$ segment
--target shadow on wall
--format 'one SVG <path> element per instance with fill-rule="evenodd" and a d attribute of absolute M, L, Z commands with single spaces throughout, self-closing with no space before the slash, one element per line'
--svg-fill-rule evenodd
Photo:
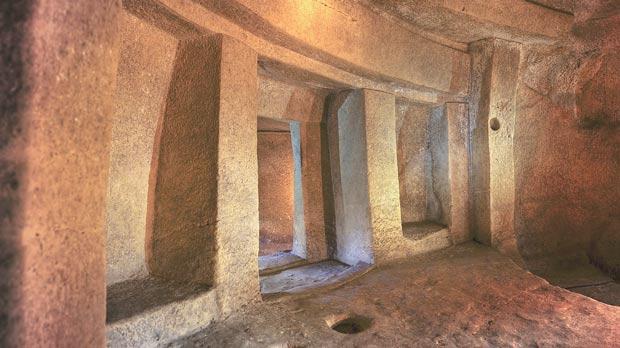
<path fill-rule="evenodd" d="M 26 184 L 23 178 L 26 168 L 25 160 L 22 154 L 18 152 L 16 145 L 25 138 L 25 111 L 27 94 L 29 90 L 27 72 L 24 62 L 29 54 L 27 22 L 33 10 L 33 1 L 11 1 L 3 5 L 0 14 L 0 36 L 2 40 L 0 46 L 0 114 L 0 224 L 2 230 L 0 237 L 0 346 L 19 346 L 21 320 L 18 314 L 21 306 L 20 293 L 24 290 L 20 289 L 22 269 L 21 243 L 22 211 L 21 197 L 26 188 Z"/>
<path fill-rule="evenodd" d="M 293 244 L 294 202 L 294 173 L 293 150 L 290 130 L 261 129 L 261 123 L 259 118 L 258 144 L 259 210 L 260 233 L 259 256 L 271 254 L 280 251 L 292 250 Z"/>
<path fill-rule="evenodd" d="M 397 133 L 398 145 L 397 152 L 398 160 L 401 212 L 404 234 L 413 237 L 442 229 L 450 224 L 450 189 L 448 159 L 448 126 L 444 107 L 432 107 L 400 100 L 397 104 Z"/>
<path fill-rule="evenodd" d="M 620 137 L 618 131 L 620 108 L 620 78 L 616 75 L 620 68 L 620 57 L 617 39 L 620 35 L 620 17 L 608 15 L 613 12 L 603 11 L 593 20 L 586 20 L 574 26 L 571 47 L 528 46 L 523 53 L 525 57 L 518 91 L 518 115 L 515 150 L 517 186 L 517 225 L 520 251 L 531 269 L 550 267 L 571 258 L 580 263 L 592 262 L 617 280 L 620 269 L 620 189 Z"/>
<path fill-rule="evenodd" d="M 157 123 L 161 117 L 172 75 L 178 42 L 173 36 L 152 26 L 129 13 L 123 11 L 120 20 L 121 42 L 120 58 L 115 99 L 116 104 L 112 127 L 112 132 L 108 186 L 106 251 L 107 255 L 107 285 L 147 276 L 145 236 L 148 186 L 153 156 L 153 147 Z"/>

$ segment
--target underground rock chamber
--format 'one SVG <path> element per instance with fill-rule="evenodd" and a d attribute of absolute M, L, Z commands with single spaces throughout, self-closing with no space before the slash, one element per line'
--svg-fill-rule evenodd
<path fill-rule="evenodd" d="M 0 347 L 152 347 L 175 343 L 185 346 L 301 346 L 305 347 L 396 346 L 536 346 L 615 347 L 620 340 L 620 260 L 620 187 L 618 119 L 620 100 L 620 0 L 471 0 L 467 1 L 403 0 L 81 0 L 5 1 L 0 8 L 1 27 L 0 102 L 0 330 Z"/>

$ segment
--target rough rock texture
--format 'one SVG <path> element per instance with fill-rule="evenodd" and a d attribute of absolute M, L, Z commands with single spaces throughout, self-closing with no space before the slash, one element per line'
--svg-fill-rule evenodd
<path fill-rule="evenodd" d="M 212 37 L 181 41 L 178 52 L 164 115 L 158 127 L 149 196 L 149 225 L 147 229 L 147 262 L 153 275 L 169 279 L 213 285 L 217 294 L 218 303 L 225 312 L 258 296 L 258 267 L 257 263 L 259 229 L 258 204 L 257 129 L 258 83 L 255 53 L 245 45 L 225 36 L 218 35 Z"/>
<path fill-rule="evenodd" d="M 584 1 L 574 3 L 575 22 L 570 33 L 551 45 L 527 43 L 520 46 L 498 40 L 476 42 L 470 46 L 472 57 L 472 78 L 470 118 L 472 153 L 472 183 L 470 193 L 473 205 L 471 224 L 478 240 L 498 247 L 540 274 L 549 274 L 581 267 L 591 262 L 615 277 L 618 267 L 618 245 L 620 238 L 618 202 L 620 195 L 618 183 L 620 173 L 618 121 L 619 79 L 614 75 L 620 66 L 617 50 L 620 45 L 620 5 L 613 1 Z"/>
<path fill-rule="evenodd" d="M 489 1 L 477 0 L 356 0 L 387 17 L 392 17 L 411 25 L 416 32 L 424 30 L 421 35 L 428 36 L 434 41 L 445 43 L 438 36 L 462 43 L 470 43 L 478 40 L 494 37 L 517 42 L 549 42 L 562 36 L 570 31 L 573 17 L 568 11 L 557 11 L 550 7 L 536 5 L 545 2 L 571 2 L 571 0 L 497 0 Z M 555 7 L 565 7 L 558 3 Z"/>
<path fill-rule="evenodd" d="M 285 270 L 272 274 L 261 276 L 261 294 L 263 295 L 287 292 L 292 292 L 301 287 L 325 285 L 338 278 L 339 274 L 340 275 L 352 267 L 336 261 L 329 260 Z"/>
<path fill-rule="evenodd" d="M 291 250 L 293 243 L 293 203 L 294 185 L 293 174 L 294 168 L 291 137 L 290 132 L 258 131 L 258 181 L 259 203 L 260 235 L 260 244 L 259 255 L 267 255 L 278 251 Z"/>
<path fill-rule="evenodd" d="M 452 98 L 462 98 L 466 94 L 469 74 L 469 60 L 467 54 L 435 43 L 416 34 L 405 31 L 398 25 L 384 19 L 365 8 L 356 4 L 334 0 L 322 2 L 304 1 L 304 5 L 289 4 L 285 1 L 270 2 L 252 1 L 196 1 L 164 0 L 153 3 L 147 0 L 127 0 L 132 12 L 152 21 L 156 21 L 170 30 L 188 35 L 199 33 L 222 33 L 245 43 L 259 53 L 261 70 L 283 75 L 288 78 L 331 88 L 364 88 L 380 90 L 409 98 L 414 98 L 433 103 Z M 402 60 L 402 66 L 408 66 L 412 61 L 417 68 L 400 72 L 396 60 Z M 386 62 L 383 58 L 384 54 L 394 56 L 394 61 Z M 311 28 L 321 35 L 309 35 Z"/>
<path fill-rule="evenodd" d="M 620 138 L 619 134 L 620 4 L 617 0 L 453 0 L 396 1 L 288 0 L 122 0 L 126 14 L 117 19 L 121 1 L 4 0 L 0 10 L 0 346 L 104 346 L 106 279 L 113 297 L 118 284 L 128 291 L 110 299 L 108 335 L 130 346 L 185 334 L 258 298 L 259 210 L 257 148 L 257 116 L 295 122 L 294 172 L 296 252 L 314 262 L 335 255 L 350 264 L 360 260 L 381 264 L 468 240 L 470 228 L 479 240 L 500 249 L 539 274 L 568 271 L 566 287 L 601 298 L 619 287 L 599 270 L 618 278 L 620 233 Z M 305 343 L 394 345 L 394 337 L 418 344 L 611 346 L 617 341 L 618 310 L 551 288 L 492 252 L 479 257 L 456 248 L 433 259 L 375 274 L 370 283 L 310 300 L 329 309 L 366 308 L 376 320 L 372 339 L 362 334 L 346 342 L 326 333 L 321 310 L 309 313 L 317 334 Z M 395 114 L 397 97 L 427 107 L 423 131 Z M 171 286 L 164 295 L 139 282 L 149 274 L 203 289 L 195 301 L 184 302 L 194 294 Z M 595 270 L 606 282 L 581 285 L 580 269 Z M 418 198 L 424 203 L 424 218 L 443 223 L 402 224 L 418 215 Z M 295 328 L 296 313 L 273 320 L 269 325 Z M 426 144 L 425 153 L 402 153 L 408 151 L 420 142 Z M 406 170 L 399 196 L 399 159 Z M 398 290 L 407 292 L 389 302 L 381 301 Z M 469 103 L 470 122 L 463 120 L 464 102 Z M 127 309 L 130 313 L 116 318 L 114 308 Z M 423 233 L 410 233 L 409 227 L 423 226 Z M 254 326 L 274 313 L 267 309 Z M 325 95 L 330 94 L 330 110 L 325 112 Z M 402 204 L 412 209 L 401 219 Z M 406 138 L 419 132 L 426 140 Z M 409 165 L 423 156 L 425 165 Z M 470 201 L 463 194 L 468 181 Z"/>
<path fill-rule="evenodd" d="M 162 114 L 176 52 L 177 40 L 166 33 L 124 12 L 121 18 L 120 29 L 121 43 L 119 69 L 117 74 L 116 107 L 112 130 L 112 140 L 110 152 L 110 167 L 107 209 L 107 285 L 132 278 L 146 276 L 145 243 L 148 182 L 151 166 L 155 131 L 158 120 Z"/>
<path fill-rule="evenodd" d="M 550 47 L 531 45 L 525 47 L 518 90 L 517 119 L 515 138 L 515 156 L 517 197 L 516 214 L 519 248 L 530 268 L 537 270 L 557 266 L 572 259 L 572 265 L 589 262 L 586 254 L 603 269 L 617 275 L 620 238 L 620 207 L 617 203 L 620 198 L 620 132 L 620 78 L 616 75 L 620 68 L 620 4 L 613 1 L 576 1 L 575 13 L 577 20 L 573 29 L 573 35 L 560 44 Z"/>
<path fill-rule="evenodd" d="M 300 257 L 305 258 L 306 256 L 306 237 L 304 215 L 304 199 L 302 163 L 301 140 L 300 122 L 290 122 L 290 128 L 293 152 L 294 170 L 294 206 L 293 239 L 293 248 L 292 253 Z"/>
<path fill-rule="evenodd" d="M 218 318 L 219 314 L 216 292 L 203 286 L 164 281 L 150 277 L 122 282 L 108 287 L 107 298 L 106 339 L 108 347 L 148 347 L 159 346 L 203 329 L 213 320 Z"/>
<path fill-rule="evenodd" d="M 339 93 L 331 100 L 328 121 L 328 130 L 335 210 L 337 259 L 348 264 L 355 264 L 360 261 L 368 263 L 380 263 L 449 246 L 451 241 L 447 227 L 423 238 L 408 238 L 404 235 L 401 224 L 398 180 L 395 103 L 393 96 L 375 91 L 357 90 Z"/>
<path fill-rule="evenodd" d="M 450 198 L 449 165 L 448 121 L 447 120 L 444 107 L 437 107 L 432 109 L 430 116 L 428 137 L 429 139 L 429 146 L 430 162 L 425 176 L 427 179 L 427 220 L 434 221 L 446 225 L 450 225 Z"/>
<path fill-rule="evenodd" d="M 118 56 L 117 16 L 119 8 L 117 1 L 4 1 L 0 7 L 0 165 L 0 345 L 4 347 L 71 346 L 104 346 L 105 302 L 105 203 L 110 131 L 113 112 L 115 81 Z"/>
<path fill-rule="evenodd" d="M 362 211 L 368 210 L 368 214 L 372 236 L 373 259 L 378 263 L 382 263 L 394 257 L 394 247 L 402 236 L 398 182 L 397 149 L 395 126 L 395 96 L 386 93 L 363 90 L 362 101 L 363 114 L 355 116 L 361 116 L 364 134 L 362 140 L 365 147 L 357 150 L 362 152 L 363 156 L 362 160 L 367 162 L 366 183 L 368 191 L 368 201 L 366 206 L 362 206 Z M 346 129 L 339 129 L 342 133 L 346 133 Z"/>
<path fill-rule="evenodd" d="M 397 101 L 397 124 L 396 128 L 398 143 L 398 149 L 397 153 L 398 159 L 401 215 L 403 223 L 423 221 L 427 219 L 427 194 L 426 175 L 430 154 L 428 150 L 428 125 L 430 118 L 430 108 L 425 105 L 415 104 L 405 101 Z"/>
<path fill-rule="evenodd" d="M 303 220 L 305 239 L 304 247 L 306 260 L 317 261 L 328 258 L 329 252 L 335 248 L 330 237 L 333 233 L 331 212 L 333 208 L 331 190 L 331 173 L 328 160 L 323 160 L 327 153 L 326 129 L 323 123 L 315 122 L 300 122 L 299 127 L 299 132 L 301 172 L 301 180 L 303 195 Z"/>
<path fill-rule="evenodd" d="M 155 140 L 149 194 L 146 246 L 146 254 L 149 270 L 155 276 L 170 280 L 191 281 L 210 285 L 214 282 L 218 204 L 218 140 L 220 83 L 215 83 L 225 71 L 221 70 L 222 38 L 212 38 L 185 40 L 180 42 L 168 93 L 164 113 L 160 119 Z"/>
<path fill-rule="evenodd" d="M 467 103 L 449 103 L 444 107 L 431 107 L 404 101 L 397 101 L 396 131 L 398 142 L 397 152 L 399 171 L 400 204 L 403 226 L 407 225 L 407 233 L 414 232 L 415 228 L 423 222 L 449 226 L 454 229 L 453 238 L 457 241 L 469 240 L 469 148 Z M 425 234 L 424 229 L 420 229 L 420 234 Z"/>
<path fill-rule="evenodd" d="M 471 192 L 473 205 L 472 228 L 475 232 L 477 240 L 493 246 L 517 259 L 520 255 L 517 249 L 517 233 L 515 229 L 515 184 L 514 145 L 516 114 L 516 94 L 520 57 L 520 44 L 497 39 L 490 39 L 477 42 L 472 45 L 474 74 L 472 89 L 476 102 L 471 110 L 470 123 L 470 131 L 472 135 L 472 174 L 473 178 Z"/>
<path fill-rule="evenodd" d="M 469 243 L 431 254 L 416 257 L 406 262 L 380 267 L 337 289 L 301 297 L 285 299 L 277 303 L 262 303 L 211 326 L 204 331 L 174 343 L 173 347 L 306 346 L 310 347 L 407 346 L 554 346 L 615 347 L 620 339 L 620 330 L 617 325 L 620 320 L 620 308 L 604 304 L 554 286 L 522 269 L 506 257 L 486 247 Z M 373 320 L 368 330 L 352 335 L 342 334 L 330 329 L 326 321 L 341 314 L 358 314 Z"/>
<path fill-rule="evenodd" d="M 328 156 L 326 127 L 323 122 L 326 91 L 292 84 L 262 76 L 259 81 L 259 122 L 275 122 L 281 120 L 290 122 L 295 162 L 294 225 L 293 252 L 297 255 L 311 261 L 325 260 L 335 247 L 331 237 L 334 233 L 333 223 L 331 183 L 329 163 L 321 159 Z"/>
<path fill-rule="evenodd" d="M 259 108 L 258 112 L 262 119 L 307 122 L 321 122 L 323 117 L 323 110 L 324 100 L 326 92 L 320 89 L 309 88 L 306 86 L 302 86 L 290 84 L 264 76 L 259 76 Z"/>
<path fill-rule="evenodd" d="M 468 134 L 469 126 L 469 122 L 468 105 L 464 103 L 447 103 L 445 107 L 445 111 L 448 127 L 448 177 L 450 201 L 449 203 L 450 211 L 449 224 L 452 241 L 456 243 L 467 241 L 472 239 L 469 222 L 470 214 L 469 190 L 470 178 L 469 170 L 470 166 L 470 147 Z"/>
<path fill-rule="evenodd" d="M 196 1 L 207 9 L 223 16 L 236 23 L 256 35 L 310 57 L 316 58 L 347 71 L 382 78 L 394 79 L 442 91 L 452 91 L 465 92 L 467 85 L 452 84 L 459 79 L 453 76 L 453 67 L 459 67 L 460 60 L 467 60 L 465 53 L 442 46 L 408 31 L 402 30 L 395 24 L 376 15 L 367 9 L 354 3 L 329 0 L 324 2 L 307 1 L 302 4 L 296 4 L 281 0 L 274 0 L 267 2 L 251 0 L 231 0 L 224 2 Z M 455 69 L 456 75 L 465 71 Z M 383 59 L 387 55 L 391 56 L 390 60 Z"/>
<path fill-rule="evenodd" d="M 330 130 L 333 134 L 330 149 L 338 153 L 337 157 L 332 157 L 332 167 L 337 173 L 334 183 L 339 199 L 339 208 L 336 212 L 339 223 L 336 232 L 336 259 L 348 264 L 354 264 L 360 261 L 372 264 L 374 259 L 372 244 L 372 227 L 369 214 L 369 198 L 367 177 L 368 169 L 368 161 L 366 157 L 366 137 L 364 101 L 364 91 L 354 91 L 349 95 L 343 96 L 345 99 L 340 107 L 330 117 L 337 119 Z"/>

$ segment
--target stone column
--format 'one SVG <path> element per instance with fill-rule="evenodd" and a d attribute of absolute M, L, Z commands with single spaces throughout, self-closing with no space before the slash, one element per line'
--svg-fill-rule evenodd
<path fill-rule="evenodd" d="M 475 208 L 474 217 L 478 222 L 476 228 L 478 232 L 477 238 L 484 243 L 491 245 L 518 259 L 518 253 L 515 234 L 515 219 L 514 214 L 515 202 L 514 157 L 514 133 L 516 106 L 516 90 L 520 58 L 520 44 L 498 39 L 489 39 L 478 42 L 472 46 L 474 57 L 474 70 L 479 72 L 474 80 L 475 89 L 474 95 L 479 94 L 479 104 L 472 120 L 473 187 Z"/>
<path fill-rule="evenodd" d="M 338 241 L 344 228 L 344 206 L 340 165 L 339 141 L 339 111 L 350 92 L 342 92 L 340 93 L 331 95 L 326 98 L 326 107 L 328 108 L 326 124 L 330 173 L 331 183 L 325 183 L 330 185 L 333 199 L 333 217 L 331 229 L 329 231 L 331 233 L 328 239 L 330 244 L 330 257 L 342 260 L 338 255 Z"/>
<path fill-rule="evenodd" d="M 469 122 L 466 103 L 446 103 L 446 116 L 448 124 L 448 151 L 450 194 L 450 233 L 453 243 L 459 243 L 467 241 L 471 239 L 469 231 L 469 155 L 469 141 L 468 136 Z"/>
<path fill-rule="evenodd" d="M 364 112 L 366 147 L 366 156 L 368 176 L 369 209 L 373 234 L 373 246 L 375 262 L 379 264 L 394 258 L 396 253 L 395 246 L 399 245 L 399 240 L 403 237 L 402 228 L 400 206 L 397 153 L 395 99 L 394 95 L 376 91 L 364 90 Z"/>
<path fill-rule="evenodd" d="M 293 246 L 292 253 L 300 257 L 307 258 L 307 247 L 306 230 L 304 214 L 304 199 L 303 180 L 302 161 L 301 138 L 300 122 L 295 121 L 290 122 L 291 139 L 293 156 L 294 174 L 294 191 L 293 195 L 294 199 L 293 237 Z"/>
<path fill-rule="evenodd" d="M 380 263 L 390 259 L 395 252 L 394 248 L 402 237 L 400 209 L 395 126 L 395 99 L 393 95 L 371 90 L 356 90 L 349 93 L 331 117 L 337 116 L 338 148 L 339 166 L 333 168 L 339 172 L 333 178 L 340 181 L 334 183 L 336 197 L 337 213 L 337 258 L 345 263 L 353 264 L 359 261 L 370 263 Z M 334 131 L 333 121 L 329 131 Z M 332 135 L 332 147 L 335 142 Z"/>
<path fill-rule="evenodd" d="M 304 218 L 306 241 L 306 258 L 310 261 L 319 261 L 327 258 L 327 247 L 324 208 L 323 172 L 322 153 L 322 127 L 320 122 L 304 122 L 300 124 L 301 154 Z"/>
<path fill-rule="evenodd" d="M 0 347 L 103 347 L 105 343 L 105 211 L 110 135 L 118 57 L 118 2 L 105 0 L 69 1 L 65 0 L 9 1 L 0 12 L 1 61 L 0 68 L 0 166 Z"/>
<path fill-rule="evenodd" d="M 257 126 L 257 55 L 250 48 L 226 36 L 217 35 L 180 42 L 165 112 L 158 130 L 156 149 L 151 178 L 147 234 L 147 259 L 150 270 L 153 274 L 164 278 L 212 285 L 217 292 L 220 305 L 224 312 L 259 295 L 257 256 L 259 232 L 258 207 Z"/>

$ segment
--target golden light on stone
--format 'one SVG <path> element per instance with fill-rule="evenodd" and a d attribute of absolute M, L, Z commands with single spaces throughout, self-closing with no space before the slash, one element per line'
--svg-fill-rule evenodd
<path fill-rule="evenodd" d="M 80 0 L 4 1 L 0 9 L 0 342 L 0 347 L 189 347 L 526 346 L 616 347 L 620 341 L 620 216 L 618 111 L 620 103 L 620 2 L 608 0 Z"/>

